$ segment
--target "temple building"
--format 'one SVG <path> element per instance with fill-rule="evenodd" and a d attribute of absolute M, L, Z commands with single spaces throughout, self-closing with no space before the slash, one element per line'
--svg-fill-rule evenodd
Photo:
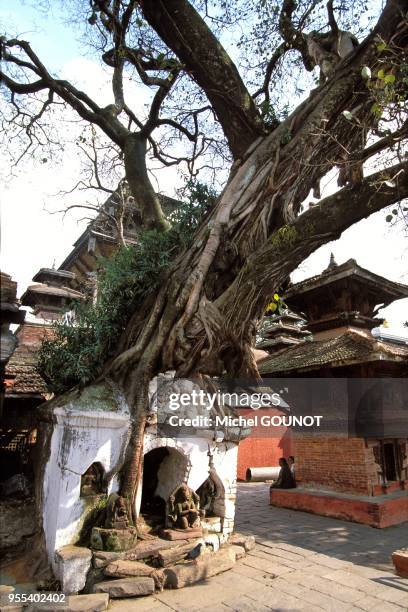
<path fill-rule="evenodd" d="M 107 198 L 97 215 L 89 224 L 74 244 L 72 250 L 60 265 L 60 270 L 67 271 L 74 275 L 73 287 L 83 290 L 84 286 L 92 285 L 98 265 L 98 259 L 111 256 L 121 242 L 130 245 L 137 243 L 137 233 L 141 225 L 141 215 L 140 210 L 124 183 L 116 191 Z M 158 194 L 164 212 L 168 214 L 175 210 L 179 202 L 172 198 Z M 117 196 L 122 186 L 121 197 Z"/>
<path fill-rule="evenodd" d="M 259 362 L 259 370 L 263 378 L 304 379 L 343 379 L 349 420 L 349 430 L 338 436 L 301 435 L 293 434 L 293 454 L 296 458 L 296 473 L 299 488 L 286 491 L 274 489 L 271 494 L 271 504 L 364 522 L 380 527 L 408 520 L 408 408 L 405 395 L 401 390 L 402 381 L 408 375 L 408 342 L 373 336 L 372 330 L 384 321 L 376 316 L 379 310 L 397 300 L 408 296 L 408 286 L 388 280 L 360 267 L 353 258 L 339 266 L 332 256 L 329 265 L 323 273 L 291 286 L 285 297 L 289 307 L 297 312 L 302 312 L 307 320 L 307 328 L 313 335 L 312 342 L 303 342 L 271 354 Z M 384 382 L 385 396 L 380 399 L 376 391 L 370 391 L 364 404 L 359 406 L 360 413 L 356 414 L 352 396 L 365 380 L 393 379 L 393 384 Z M 367 424 L 376 420 L 376 428 Z"/>
<path fill-rule="evenodd" d="M 17 346 L 17 340 L 10 327 L 10 325 L 23 323 L 25 314 L 20 308 L 19 300 L 17 298 L 17 283 L 12 280 L 11 276 L 3 272 L 0 272 L 0 290 L 1 294 L 0 307 L 1 311 L 0 350 L 0 380 L 1 384 L 0 395 L 0 419 L 2 414 L 5 388 L 4 386 L 5 368 L 9 360 Z"/>

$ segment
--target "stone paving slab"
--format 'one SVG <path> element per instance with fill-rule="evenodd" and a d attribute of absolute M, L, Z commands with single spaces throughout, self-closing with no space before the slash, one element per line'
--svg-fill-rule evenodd
<path fill-rule="evenodd" d="M 176 591 L 166 590 L 148 599 L 113 601 L 108 609 L 134 612 L 229 612 L 233 610 L 245 612 L 272 610 L 276 612 L 362 612 L 408 612 L 408 580 L 395 576 L 390 554 L 407 540 L 408 524 L 381 530 L 335 519 L 268 506 L 268 486 L 263 483 L 238 484 L 236 529 L 245 534 L 256 535 L 256 546 L 247 556 L 237 562 L 233 569 L 208 580 Z"/>

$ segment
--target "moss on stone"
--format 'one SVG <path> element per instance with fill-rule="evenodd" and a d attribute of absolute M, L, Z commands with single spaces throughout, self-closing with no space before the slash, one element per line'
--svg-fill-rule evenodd
<path fill-rule="evenodd" d="M 105 412 L 112 411 L 119 411 L 124 401 L 118 389 L 111 383 L 107 381 L 91 385 L 80 389 L 77 387 L 63 394 L 50 402 L 49 405 L 52 408 L 73 408 L 80 411 L 101 411 Z"/>

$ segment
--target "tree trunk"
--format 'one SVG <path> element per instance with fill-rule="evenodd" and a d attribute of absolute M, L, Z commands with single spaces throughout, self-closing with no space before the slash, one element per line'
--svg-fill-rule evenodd
<path fill-rule="evenodd" d="M 136 204 L 140 209 L 142 218 L 143 226 L 147 228 L 154 228 L 165 231 L 170 227 L 164 215 L 157 195 L 155 192 L 148 176 L 146 165 L 146 138 L 137 133 L 129 134 L 125 140 L 123 149 L 125 170 L 127 180 Z"/>

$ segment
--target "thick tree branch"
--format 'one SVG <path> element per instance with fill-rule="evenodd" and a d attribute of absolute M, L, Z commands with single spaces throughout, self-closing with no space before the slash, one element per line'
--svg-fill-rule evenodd
<path fill-rule="evenodd" d="M 189 69 L 193 78 L 204 91 L 212 105 L 225 134 L 234 158 L 239 158 L 256 138 L 263 133 L 263 123 L 255 104 L 244 84 L 236 67 L 220 43 L 191 4 L 186 0 L 138 0 L 145 18 L 168 46 Z"/>
<path fill-rule="evenodd" d="M 368 147 L 359 151 L 354 152 L 351 154 L 349 160 L 351 164 L 354 161 L 365 161 L 374 155 L 394 145 L 404 139 L 408 136 L 408 119 L 401 127 L 394 132 L 380 139 Z"/>
<path fill-rule="evenodd" d="M 276 233 L 260 248 L 248 258 L 246 263 L 232 285 L 215 303 L 226 319 L 226 325 L 230 333 L 239 338 L 246 326 L 242 322 L 258 318 L 270 295 L 305 258 L 322 245 L 337 238 L 349 227 L 376 212 L 403 199 L 408 197 L 408 162 L 404 162 L 366 177 L 356 189 L 344 189 L 323 199 L 320 203 L 300 216 L 292 223 L 282 228 Z"/>
<path fill-rule="evenodd" d="M 178 75 L 178 71 L 171 71 L 164 83 L 156 92 L 151 105 L 148 119 L 146 123 L 141 132 L 144 135 L 150 134 L 154 128 L 158 126 L 160 111 L 162 105 L 171 88 L 172 88 L 176 80 Z"/>

